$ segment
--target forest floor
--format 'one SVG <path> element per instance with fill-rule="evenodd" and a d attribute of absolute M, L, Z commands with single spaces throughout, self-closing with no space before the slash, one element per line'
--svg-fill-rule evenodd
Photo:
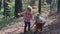
<path fill-rule="evenodd" d="M 0 30 L 0 34 L 16 34 L 23 33 L 24 29 L 24 24 L 23 17 L 16 19 L 16 23 L 13 23 L 13 22 L 9 25 L 8 25 Z M 58 18 L 52 17 L 48 18 L 47 17 L 47 21 L 45 25 L 44 26 L 43 30 L 43 34 L 60 34 L 60 23 L 59 22 L 60 20 L 57 21 Z M 31 20 L 31 27 L 34 23 L 35 22 Z M 33 28 L 32 27 L 32 29 L 33 29 Z"/>

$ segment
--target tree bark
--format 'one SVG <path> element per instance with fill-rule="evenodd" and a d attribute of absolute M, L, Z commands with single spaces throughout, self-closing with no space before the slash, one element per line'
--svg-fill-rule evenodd
<path fill-rule="evenodd" d="M 39 0 L 39 9 L 38 11 L 41 15 L 41 0 Z"/>
<path fill-rule="evenodd" d="M 60 0 L 58 0 L 58 10 L 60 13 Z"/>
<path fill-rule="evenodd" d="M 2 0 L 0 0 L 0 11 L 1 9 Z"/>
<path fill-rule="evenodd" d="M 15 17 L 19 17 L 18 14 L 20 12 L 22 12 L 22 0 L 15 0 Z"/>
<path fill-rule="evenodd" d="M 36 1 L 37 0 L 31 0 L 30 3 L 31 6 L 34 6 Z"/>
<path fill-rule="evenodd" d="M 10 13 L 9 15 L 10 12 L 8 8 L 9 8 L 8 5 L 7 1 L 8 2 L 7 0 L 2 1 L 4 2 L 4 10 L 3 15 L 7 17 L 8 15 L 10 18 Z"/>

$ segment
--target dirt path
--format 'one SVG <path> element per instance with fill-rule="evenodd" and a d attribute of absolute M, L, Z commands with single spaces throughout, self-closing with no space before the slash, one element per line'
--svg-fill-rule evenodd
<path fill-rule="evenodd" d="M 23 18 L 18 18 L 16 23 L 13 23 L 13 21 L 10 25 L 6 25 L 8 26 L 1 29 L 3 30 L 0 30 L 0 34 L 8 34 L 8 33 L 12 34 L 16 34 L 24 31 L 24 23 Z M 31 23 L 33 24 L 35 22 Z M 32 22 L 32 21 L 31 20 L 31 22 Z M 32 25 L 31 25 L 31 26 L 32 26 Z"/>
<path fill-rule="evenodd" d="M 1 29 L 3 30 L 0 30 L 0 34 L 19 34 L 19 33 L 24 31 L 24 23 L 23 18 L 18 18 L 16 23 L 13 23 L 13 21 L 10 25 L 6 25 L 8 26 Z M 47 21 L 45 25 L 46 26 L 48 26 L 44 28 L 43 33 L 46 34 L 60 34 L 60 29 L 59 25 L 60 27 L 60 23 L 53 23 L 51 23 L 55 21 L 56 22 L 56 19 L 52 19 L 51 18 L 47 19 Z M 31 20 L 31 27 L 34 23 L 35 22 Z M 59 26 L 59 30 L 58 28 Z"/>

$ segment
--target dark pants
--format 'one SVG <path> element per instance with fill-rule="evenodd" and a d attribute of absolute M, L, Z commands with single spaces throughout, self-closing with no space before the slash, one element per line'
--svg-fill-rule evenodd
<path fill-rule="evenodd" d="M 30 31 L 30 22 L 25 22 L 24 32 L 26 32 L 26 29 L 28 25 L 28 31 Z"/>
<path fill-rule="evenodd" d="M 42 28 L 43 24 L 41 23 L 37 23 L 36 26 L 36 31 L 38 31 L 38 29 L 41 29 L 42 32 Z"/>

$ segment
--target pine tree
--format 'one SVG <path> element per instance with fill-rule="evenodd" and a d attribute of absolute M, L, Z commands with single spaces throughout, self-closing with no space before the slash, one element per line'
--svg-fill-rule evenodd
<path fill-rule="evenodd" d="M 10 13 L 9 9 L 8 2 L 10 2 L 10 0 L 4 0 L 4 10 L 3 15 L 7 17 L 8 15 L 10 17 L 9 13 Z"/>
<path fill-rule="evenodd" d="M 0 11 L 1 9 L 2 0 L 0 0 Z"/>
<path fill-rule="evenodd" d="M 22 11 L 22 0 L 15 0 L 15 10 L 14 14 L 15 12 L 15 17 L 19 17 L 18 14 L 18 13 Z"/>
<path fill-rule="evenodd" d="M 39 0 L 39 9 L 38 11 L 41 15 L 41 0 Z"/>

